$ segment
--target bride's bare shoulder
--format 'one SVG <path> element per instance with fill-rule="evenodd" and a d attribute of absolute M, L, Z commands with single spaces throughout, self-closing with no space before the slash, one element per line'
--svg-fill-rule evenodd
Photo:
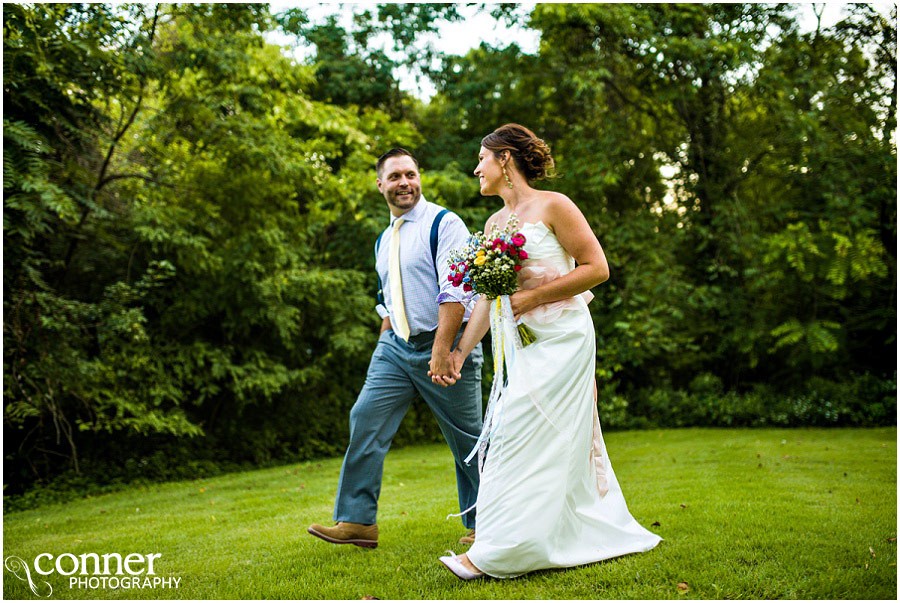
<path fill-rule="evenodd" d="M 565 207 L 574 205 L 574 202 L 565 194 L 553 191 L 541 191 L 541 195 L 540 199 L 543 204 L 552 209 L 558 209 L 561 207 Z"/>
<path fill-rule="evenodd" d="M 561 193 L 550 191 L 545 191 L 541 199 L 544 206 L 544 213 L 547 218 L 546 222 L 553 230 L 557 226 L 572 220 L 578 220 L 582 219 L 583 214 L 576 204 L 566 195 Z"/>
<path fill-rule="evenodd" d="M 578 206 L 566 195 L 552 191 L 542 191 L 541 198 L 541 203 L 544 207 L 544 213 L 551 219 L 556 216 L 572 212 L 573 210 L 578 211 Z"/>

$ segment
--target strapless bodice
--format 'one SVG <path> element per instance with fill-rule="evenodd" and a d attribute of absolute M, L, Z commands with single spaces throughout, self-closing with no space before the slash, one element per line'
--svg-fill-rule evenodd
<path fill-rule="evenodd" d="M 525 290 L 536 288 L 563 276 L 575 269 L 575 260 L 565 249 L 554 234 L 541 220 L 536 223 L 523 222 L 519 230 L 527 239 L 523 248 L 528 255 L 518 276 L 519 287 Z M 587 310 L 586 306 L 593 298 L 593 294 L 587 291 L 577 296 L 540 305 L 523 316 L 523 320 L 529 323 L 539 323 L 546 324 L 559 318 L 560 314 L 566 310 Z"/>
<path fill-rule="evenodd" d="M 528 259 L 524 261 L 523 268 L 535 267 L 539 265 L 549 269 L 555 269 L 560 277 L 575 269 L 575 261 L 562 246 L 556 236 L 541 220 L 536 223 L 523 222 L 519 230 L 526 238 L 524 249 L 528 254 Z"/>

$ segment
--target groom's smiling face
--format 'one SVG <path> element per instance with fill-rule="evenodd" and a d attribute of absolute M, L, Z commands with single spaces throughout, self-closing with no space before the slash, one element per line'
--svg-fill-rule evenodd
<path fill-rule="evenodd" d="M 377 183 L 379 190 L 384 196 L 395 215 L 399 215 L 413 208 L 419 200 L 421 193 L 421 187 L 418 169 L 410 156 L 401 155 L 388 158 L 383 165 Z"/>

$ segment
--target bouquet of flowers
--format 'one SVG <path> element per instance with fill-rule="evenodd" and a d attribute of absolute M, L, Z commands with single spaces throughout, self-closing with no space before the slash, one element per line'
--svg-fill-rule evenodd
<path fill-rule="evenodd" d="M 527 240 L 522 233 L 514 231 L 519 223 L 515 215 L 511 215 L 507 224 L 502 230 L 493 224 L 489 237 L 480 232 L 475 232 L 469 238 L 465 246 L 450 252 L 450 273 L 448 280 L 465 291 L 483 295 L 492 300 L 502 296 L 510 296 L 518 290 L 517 274 L 522 268 L 522 262 L 529 257 L 523 247 Z M 517 329 L 523 345 L 527 345 L 535 341 L 535 334 L 525 324 L 518 324 Z"/>

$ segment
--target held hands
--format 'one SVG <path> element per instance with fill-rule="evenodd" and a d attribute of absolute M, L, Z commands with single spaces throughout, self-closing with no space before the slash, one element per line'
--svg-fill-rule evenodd
<path fill-rule="evenodd" d="M 446 354 L 441 354 L 433 352 L 429 365 L 430 369 L 427 374 L 435 384 L 445 387 L 453 385 L 461 378 L 460 370 L 465 359 L 457 348 L 453 352 Z"/>
<path fill-rule="evenodd" d="M 435 384 L 445 387 L 454 385 L 461 377 L 461 372 L 465 357 L 458 348 L 447 354 L 433 348 L 429 366 L 428 375 Z M 533 290 L 520 290 L 510 296 L 510 302 L 515 320 L 541 304 Z"/>

